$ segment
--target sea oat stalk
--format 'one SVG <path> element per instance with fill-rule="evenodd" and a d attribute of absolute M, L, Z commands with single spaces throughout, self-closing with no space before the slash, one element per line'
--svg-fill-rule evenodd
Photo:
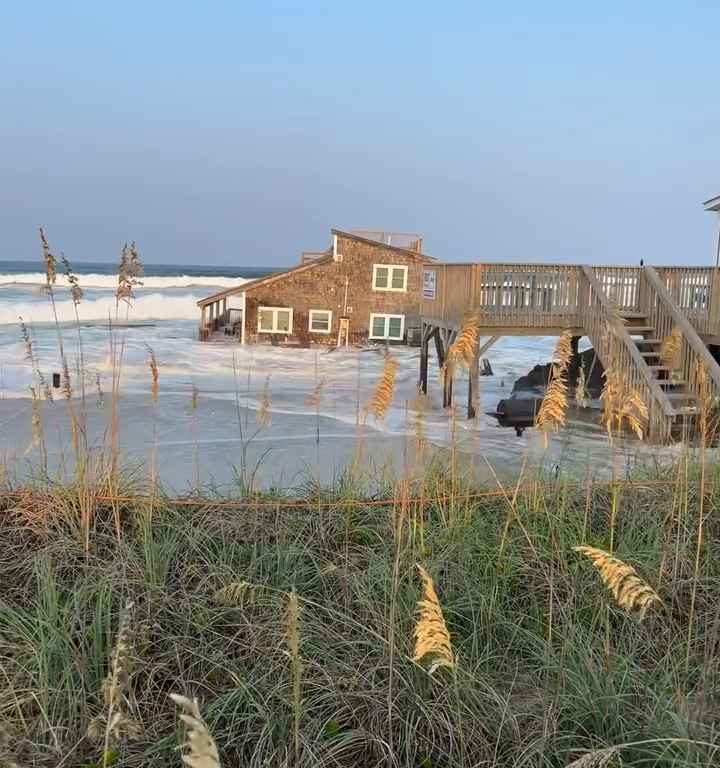
<path fill-rule="evenodd" d="M 415 645 L 413 660 L 417 663 L 429 661 L 428 673 L 432 675 L 439 667 L 453 668 L 455 664 L 454 656 L 449 632 L 447 628 L 441 606 L 432 579 L 424 567 L 418 564 L 417 567 L 423 583 L 423 597 L 418 601 L 417 608 L 418 617 L 414 631 Z"/>
<path fill-rule="evenodd" d="M 185 752 L 182 757 L 182 761 L 191 768 L 220 768 L 220 760 L 216 744 L 210 732 L 201 715 L 197 700 L 172 693 L 168 695 L 172 700 L 183 711 L 179 718 L 186 726 L 187 741 L 184 746 Z"/>
<path fill-rule="evenodd" d="M 575 546 L 575 551 L 589 558 L 598 571 L 603 582 L 612 595 L 616 603 L 629 613 L 637 612 L 639 619 L 643 619 L 650 608 L 662 607 L 662 601 L 655 591 L 639 576 L 633 567 L 608 553 L 603 550 L 587 546 Z"/>

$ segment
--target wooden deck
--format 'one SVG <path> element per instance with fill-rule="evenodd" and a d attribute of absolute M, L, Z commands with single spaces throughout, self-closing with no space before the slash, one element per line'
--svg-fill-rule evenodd
<path fill-rule="evenodd" d="M 436 264 L 436 298 L 422 300 L 421 386 L 426 392 L 428 346 L 433 339 L 441 365 L 465 318 L 474 313 L 479 318 L 481 334 L 492 339 L 507 335 L 557 335 L 569 329 L 575 337 L 588 336 L 605 368 L 619 367 L 627 383 L 643 395 L 649 411 L 649 432 L 652 437 L 665 440 L 681 419 L 695 417 L 701 396 L 720 398 L 720 368 L 706 346 L 720 341 L 720 276 L 717 269 L 692 267 L 640 267 L 521 264 Z M 662 341 L 679 332 L 681 347 L 673 371 L 662 362 L 660 352 Z M 471 370 L 468 410 L 472 416 L 473 389 L 477 384 L 476 371 Z M 702 365 L 707 372 L 707 385 L 703 385 L 697 374 Z M 446 405 L 452 400 L 452 382 L 448 382 L 449 390 L 443 394 Z"/>

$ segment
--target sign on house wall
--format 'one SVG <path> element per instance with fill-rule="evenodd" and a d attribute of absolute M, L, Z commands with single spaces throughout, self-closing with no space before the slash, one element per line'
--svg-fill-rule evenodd
<path fill-rule="evenodd" d="M 436 270 L 428 269 L 423 269 L 423 298 L 433 300 L 436 298 Z"/>

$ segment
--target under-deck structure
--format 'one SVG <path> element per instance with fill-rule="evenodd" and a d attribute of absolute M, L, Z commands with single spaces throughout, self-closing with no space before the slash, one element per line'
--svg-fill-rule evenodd
<path fill-rule="evenodd" d="M 478 315 L 482 340 L 470 369 L 468 415 L 473 416 L 479 358 L 499 338 L 506 335 L 558 335 L 569 329 L 575 337 L 588 336 L 604 368 L 619 368 L 627 384 L 640 393 L 648 408 L 648 433 L 653 439 L 666 440 L 675 427 L 696 415 L 701 399 L 720 398 L 720 368 L 707 346 L 720 343 L 720 269 L 707 267 L 628 267 L 495 263 L 487 264 L 434 264 L 436 297 L 421 300 L 420 314 L 422 321 L 420 375 L 420 388 L 427 393 L 429 346 L 433 342 L 441 366 L 466 317 Z M 661 357 L 662 344 L 672 335 L 681 345 L 670 366 Z M 445 378 L 443 398 L 446 405 L 452 403 L 452 380 Z"/>

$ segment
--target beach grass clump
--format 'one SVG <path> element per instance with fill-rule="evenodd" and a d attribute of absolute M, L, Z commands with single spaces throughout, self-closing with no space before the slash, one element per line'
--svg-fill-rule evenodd
<path fill-rule="evenodd" d="M 689 768 L 717 764 L 717 606 L 720 600 L 719 526 L 709 511 L 720 505 L 720 468 L 708 462 L 700 494 L 701 467 L 686 459 L 634 477 L 632 483 L 549 479 L 529 472 L 508 486 L 458 485 L 438 456 L 421 476 L 398 478 L 369 495 L 346 480 L 319 493 L 316 484 L 239 499 L 173 500 L 154 494 L 152 519 L 129 478 L 120 483 L 122 536 L 116 536 L 110 486 L 100 486 L 90 500 L 92 523 L 89 548 L 77 534 L 77 489 L 54 485 L 0 497 L 0 721 L 15 740 L 5 752 L 20 765 L 195 765 L 369 766 L 541 766 L 594 765 L 613 752 L 607 764 Z M 615 546 L 607 548 L 614 499 L 619 493 L 623 511 L 614 521 Z"/>

